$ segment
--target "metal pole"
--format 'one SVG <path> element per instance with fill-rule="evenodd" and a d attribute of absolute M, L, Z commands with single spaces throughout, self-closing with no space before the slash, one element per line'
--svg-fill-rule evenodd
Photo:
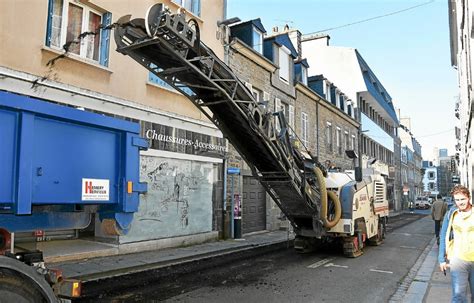
<path fill-rule="evenodd" d="M 223 196 L 222 215 L 222 233 L 223 237 L 221 238 L 225 238 L 225 221 L 226 213 L 227 193 L 227 160 L 226 156 L 228 155 L 225 155 L 223 162 Z"/>
<path fill-rule="evenodd" d="M 231 177 L 231 211 L 230 209 L 231 216 L 230 220 L 231 230 L 231 238 L 234 238 L 234 174 L 232 174 Z"/>

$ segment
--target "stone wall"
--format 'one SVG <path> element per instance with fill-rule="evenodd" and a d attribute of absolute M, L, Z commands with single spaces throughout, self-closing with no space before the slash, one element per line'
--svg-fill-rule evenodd
<path fill-rule="evenodd" d="M 318 146 L 316 155 L 317 155 L 321 163 L 325 163 L 330 160 L 333 166 L 341 168 L 340 170 L 353 169 L 353 160 L 348 157 L 345 152 L 346 149 L 352 149 L 352 136 L 355 136 L 354 149 L 357 153 L 358 149 L 358 124 L 350 117 L 346 114 L 342 112 L 335 106 L 322 99 L 318 107 Z M 326 129 L 329 122 L 332 127 L 332 148 L 327 144 Z M 340 153 L 336 143 L 336 133 L 338 126 L 341 130 L 341 151 Z M 349 139 L 349 147 L 347 148 L 345 136 L 346 131 Z"/>

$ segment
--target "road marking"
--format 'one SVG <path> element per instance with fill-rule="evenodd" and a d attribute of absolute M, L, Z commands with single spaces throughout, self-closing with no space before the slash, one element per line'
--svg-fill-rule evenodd
<path fill-rule="evenodd" d="M 393 272 L 391 271 L 387 271 L 374 269 L 370 269 L 370 271 L 375 272 L 385 273 L 389 274 L 393 274 Z"/>
<path fill-rule="evenodd" d="M 324 259 L 317 262 L 308 266 L 307 268 L 316 268 L 321 266 L 335 259 L 333 258 L 326 258 L 328 259 Z"/>
<path fill-rule="evenodd" d="M 348 268 L 348 266 L 341 265 L 337 265 L 332 263 L 327 263 L 329 264 L 324 265 L 324 267 L 331 267 L 344 268 Z"/>

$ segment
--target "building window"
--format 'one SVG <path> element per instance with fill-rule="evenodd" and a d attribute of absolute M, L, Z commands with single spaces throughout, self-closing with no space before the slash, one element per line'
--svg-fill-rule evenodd
<path fill-rule="evenodd" d="M 282 111 L 283 111 L 284 114 L 284 110 L 285 112 L 284 106 L 279 98 L 275 98 L 275 113 Z M 279 121 L 278 116 L 275 116 L 275 126 L 277 131 L 280 132 L 281 128 L 280 122 Z"/>
<path fill-rule="evenodd" d="M 192 89 L 188 87 L 183 85 L 177 84 L 175 85 L 182 91 L 179 91 L 169 84 L 151 72 L 149 72 L 148 79 L 149 82 L 169 90 L 177 93 L 181 93 L 186 96 L 194 96 L 195 94 L 192 90 Z M 151 64 L 150 67 L 157 70 L 158 71 L 162 71 L 162 69 L 153 64 Z"/>
<path fill-rule="evenodd" d="M 327 122 L 326 127 L 326 144 L 328 148 L 328 151 L 332 152 L 333 148 L 332 128 L 332 127 L 331 123 Z"/>
<path fill-rule="evenodd" d="M 253 31 L 252 36 L 253 34 L 253 39 L 252 44 L 253 42 L 252 48 L 256 51 L 261 54 L 263 54 L 263 33 L 257 29 L 258 28 L 253 27 Z"/>
<path fill-rule="evenodd" d="M 301 115 L 301 138 L 303 143 L 307 148 L 309 147 L 308 144 L 309 144 L 308 139 L 308 116 L 306 113 L 302 112 Z"/>
<path fill-rule="evenodd" d="M 286 47 L 282 46 L 279 49 L 279 76 L 281 80 L 287 83 L 289 83 L 289 78 L 290 72 L 289 74 L 290 66 L 290 52 Z"/>
<path fill-rule="evenodd" d="M 327 81 L 326 80 L 325 89 L 325 95 L 326 99 L 330 104 L 331 102 L 331 84 Z"/>
<path fill-rule="evenodd" d="M 355 142 L 356 140 L 355 135 L 352 135 L 351 138 L 351 149 L 355 151 L 356 146 Z"/>
<path fill-rule="evenodd" d="M 292 105 L 288 105 L 288 123 L 290 127 L 290 132 L 291 134 L 291 129 L 294 129 L 295 117 L 295 113 L 294 106 Z"/>
<path fill-rule="evenodd" d="M 435 179 L 435 175 L 434 172 L 428 172 L 428 178 L 431 179 Z"/>
<path fill-rule="evenodd" d="M 201 5 L 200 0 L 173 0 L 175 3 L 183 7 L 188 11 L 193 13 L 194 15 L 199 16 L 200 16 L 201 10 L 200 12 Z"/>
<path fill-rule="evenodd" d="M 338 126 L 337 128 L 336 133 L 336 142 L 337 150 L 339 154 L 342 154 L 342 145 L 341 138 L 342 140 L 341 134 L 341 130 Z"/>
<path fill-rule="evenodd" d="M 350 117 L 354 117 L 352 115 L 352 101 L 348 101 L 347 104 L 347 113 Z"/>
<path fill-rule="evenodd" d="M 345 102 L 346 98 L 342 95 L 341 95 L 339 100 L 340 106 L 341 111 L 345 112 L 345 104 L 346 100 Z"/>
<path fill-rule="evenodd" d="M 252 89 L 252 94 L 256 102 L 260 102 L 262 99 L 263 92 L 261 90 L 257 89 L 254 86 Z"/>
<path fill-rule="evenodd" d="M 150 72 L 149 71 L 149 76 L 148 78 L 149 82 L 170 90 L 175 91 L 176 91 L 173 87 L 157 76 L 154 73 Z M 151 64 L 150 68 L 157 68 L 157 66 L 153 64 Z"/>
<path fill-rule="evenodd" d="M 346 130 L 344 133 L 344 138 L 345 148 L 346 150 L 350 150 L 351 149 L 350 147 L 350 143 L 351 143 L 349 139 L 349 134 Z"/>
<path fill-rule="evenodd" d="M 304 85 L 308 85 L 307 78 L 308 78 L 307 69 L 306 67 L 302 66 L 301 67 L 301 81 Z"/>
<path fill-rule="evenodd" d="M 47 27 L 46 45 L 50 47 L 63 50 L 66 44 L 68 47 L 68 52 L 90 60 L 95 61 L 104 66 L 108 66 L 109 46 L 110 30 L 102 30 L 101 27 L 111 24 L 111 13 L 98 10 L 78 1 L 64 0 L 50 0 Z M 79 37 L 84 33 L 95 33 L 91 34 Z"/>
<path fill-rule="evenodd" d="M 264 91 L 262 97 L 262 102 L 259 103 L 259 105 L 266 109 L 270 100 L 270 95 L 269 93 Z"/>

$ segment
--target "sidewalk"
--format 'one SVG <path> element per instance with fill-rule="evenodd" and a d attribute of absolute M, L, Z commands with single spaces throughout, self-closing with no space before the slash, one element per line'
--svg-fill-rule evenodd
<path fill-rule="evenodd" d="M 437 258 L 438 254 L 438 247 L 434 237 L 425 250 L 420 256 L 414 266 L 415 272 L 414 274 L 408 274 L 397 292 L 399 294 L 394 295 L 390 301 L 391 302 L 416 303 L 422 302 L 429 303 L 451 302 L 451 280 L 449 272 L 445 276 L 439 269 Z M 403 288 L 405 288 L 408 287 L 404 292 Z M 402 298 L 400 295 L 402 293 Z"/>

